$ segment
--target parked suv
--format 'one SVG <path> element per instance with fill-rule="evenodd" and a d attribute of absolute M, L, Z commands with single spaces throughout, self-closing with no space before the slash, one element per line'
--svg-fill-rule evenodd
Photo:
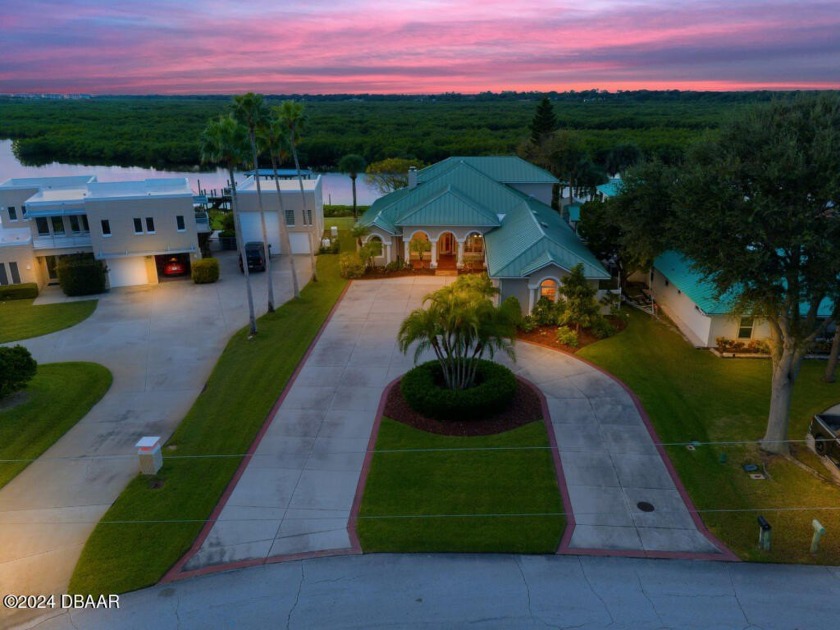
<path fill-rule="evenodd" d="M 247 261 L 249 271 L 265 271 L 266 267 L 265 248 L 263 242 L 249 242 L 244 245 L 245 253 L 245 258 Z M 239 261 L 240 271 L 244 273 L 242 256 L 240 254 Z"/>

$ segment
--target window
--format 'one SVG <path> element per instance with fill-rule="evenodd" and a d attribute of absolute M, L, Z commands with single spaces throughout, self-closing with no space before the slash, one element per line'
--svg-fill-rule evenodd
<path fill-rule="evenodd" d="M 295 224 L 295 215 L 293 210 L 286 210 L 285 212 L 286 218 L 286 222 L 287 226 L 294 226 Z"/>
<path fill-rule="evenodd" d="M 87 216 L 85 215 L 81 215 L 81 222 L 82 228 L 84 232 L 89 232 L 90 230 Z"/>
<path fill-rule="evenodd" d="M 468 236 L 465 242 L 464 249 L 465 253 L 481 254 L 484 250 L 482 235 L 473 233 Z"/>
<path fill-rule="evenodd" d="M 21 279 L 17 263 L 15 262 L 9 262 L 9 269 L 11 276 L 12 280 L 12 284 L 21 284 Z"/>
<path fill-rule="evenodd" d="M 8 277 L 7 277 L 5 265 L 2 263 L 0 263 L 0 286 L 7 285 L 8 283 Z"/>
<path fill-rule="evenodd" d="M 76 233 L 80 233 L 80 225 L 79 218 L 72 214 L 69 218 L 71 232 Z"/>
<path fill-rule="evenodd" d="M 738 333 L 738 339 L 750 339 L 752 336 L 754 322 L 754 318 L 750 317 L 740 318 Z"/>
<path fill-rule="evenodd" d="M 112 234 L 111 232 L 110 221 L 106 219 L 101 221 L 102 235 L 105 236 L 111 236 Z"/>
<path fill-rule="evenodd" d="M 63 217 L 57 216 L 53 216 L 51 219 L 52 228 L 55 235 L 65 235 L 65 229 L 63 219 Z"/>
<path fill-rule="evenodd" d="M 143 233 L 143 229 L 142 220 L 139 218 L 134 217 L 133 221 L 134 225 L 134 230 L 135 234 L 141 234 Z"/>
<path fill-rule="evenodd" d="M 312 225 L 313 224 L 312 219 L 312 211 L 307 209 L 306 212 L 306 220 L 308 225 Z"/>
<path fill-rule="evenodd" d="M 182 232 L 186 230 L 185 225 L 185 220 L 183 215 L 177 215 L 176 218 L 176 225 L 178 232 Z"/>
<path fill-rule="evenodd" d="M 152 217 L 147 217 L 146 220 L 146 226 L 147 232 L 152 233 L 156 232 L 155 231 L 154 220 Z"/>
<path fill-rule="evenodd" d="M 10 221 L 17 221 L 17 212 L 15 207 L 9 207 L 8 210 Z"/>
<path fill-rule="evenodd" d="M 41 217 L 37 217 L 36 220 L 37 233 L 41 236 L 49 236 L 50 232 L 48 222 L 46 218 Z"/>
<path fill-rule="evenodd" d="M 545 279 L 540 284 L 540 298 L 544 297 L 553 302 L 557 302 L 558 292 L 558 282 L 552 279 Z"/>

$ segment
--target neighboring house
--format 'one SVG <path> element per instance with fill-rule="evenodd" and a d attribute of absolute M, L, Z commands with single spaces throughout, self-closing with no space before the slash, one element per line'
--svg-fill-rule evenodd
<path fill-rule="evenodd" d="M 302 180 L 303 188 L 303 196 L 301 192 L 301 182 L 290 174 L 295 171 L 283 170 L 278 173 L 287 229 L 288 228 L 292 254 L 308 254 L 318 250 L 324 229 L 322 188 L 321 177 L 311 178 L 308 170 Z M 243 233 L 243 242 L 256 241 L 263 241 L 256 182 L 252 171 L 244 181 L 237 185 L 238 205 Z M 275 255 L 283 253 L 279 219 L 279 205 L 276 186 L 271 169 L 260 169 L 260 185 L 267 238 L 271 254 Z"/>
<path fill-rule="evenodd" d="M 364 242 L 379 241 L 381 254 L 373 261 L 380 266 L 400 259 L 417 263 L 422 255 L 432 269 L 484 268 L 500 289 L 501 300 L 513 295 L 519 300 L 524 312 L 530 312 L 540 296 L 558 300 L 560 282 L 576 264 L 583 264 L 585 276 L 596 287 L 611 276 L 557 212 L 550 207 L 552 187 L 559 181 L 547 172 L 515 156 L 496 157 L 452 157 L 421 170 L 409 172 L 409 185 L 377 200 L 358 221 L 370 231 Z M 427 241 L 427 246 L 418 248 L 412 241 Z"/>
<path fill-rule="evenodd" d="M 622 181 L 620 177 L 615 177 L 610 179 L 607 183 L 600 185 L 596 187 L 596 198 L 603 202 L 610 198 L 617 196 L 621 190 Z"/>
<path fill-rule="evenodd" d="M 156 283 L 167 261 L 175 258 L 189 269 L 190 262 L 201 257 L 198 242 L 198 233 L 211 231 L 205 215 L 194 211 L 192 191 L 185 178 L 157 179 L 122 182 L 97 182 L 95 175 L 71 177 L 19 178 L 0 183 L 0 285 L 34 281 L 40 286 L 57 283 L 56 264 L 60 256 L 77 253 L 90 253 L 106 264 L 108 286 L 117 287 Z"/>
<path fill-rule="evenodd" d="M 674 251 L 667 251 L 655 259 L 651 273 L 650 286 L 654 301 L 679 328 L 687 339 L 697 347 L 714 347 L 719 337 L 745 342 L 769 338 L 770 334 L 768 323 L 750 316 L 733 316 L 734 296 L 728 294 L 717 298 L 714 286 L 699 273 L 691 268 L 689 259 Z M 821 303 L 818 313 L 819 318 L 830 318 L 834 304 L 827 299 Z"/>

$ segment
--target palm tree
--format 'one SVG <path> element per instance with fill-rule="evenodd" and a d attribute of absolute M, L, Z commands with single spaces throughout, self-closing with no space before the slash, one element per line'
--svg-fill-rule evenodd
<path fill-rule="evenodd" d="M 359 174 L 364 173 L 366 166 L 366 162 L 364 158 L 357 154 L 348 154 L 339 159 L 338 168 L 340 172 L 348 174 L 352 182 L 353 204 L 353 217 L 357 219 L 357 202 L 356 181 Z"/>
<path fill-rule="evenodd" d="M 278 119 L 272 117 L 262 129 L 259 138 L 263 150 L 267 152 L 270 158 L 274 177 L 278 200 L 280 233 L 283 251 L 288 253 L 291 271 L 293 295 L 296 299 L 300 296 L 300 292 L 294 257 L 292 253 L 290 240 L 281 190 L 277 164 L 282 160 L 285 130 Z"/>
<path fill-rule="evenodd" d="M 251 148 L 253 168 L 255 173 L 256 190 L 261 223 L 262 239 L 267 248 L 266 265 L 266 273 L 268 289 L 268 312 L 274 312 L 274 305 L 273 282 L 271 271 L 271 259 L 261 193 L 256 135 L 258 130 L 265 126 L 268 122 L 269 112 L 262 95 L 250 92 L 243 95 L 234 96 L 232 106 L 233 114 L 237 121 L 247 128 Z"/>
<path fill-rule="evenodd" d="M 210 121 L 201 136 L 200 141 L 201 160 L 205 163 L 222 164 L 227 168 L 230 183 L 232 212 L 234 217 L 237 242 L 240 255 L 244 256 L 244 245 L 237 199 L 234 169 L 247 160 L 247 130 L 230 115 L 221 117 L 216 121 Z M 257 329 L 253 297 L 247 261 L 243 261 L 243 272 L 245 276 L 249 311 L 250 336 L 257 335 Z"/>
<path fill-rule="evenodd" d="M 286 130 L 288 137 L 288 144 L 291 149 L 297 173 L 297 177 L 299 182 L 302 201 L 304 224 L 308 221 L 311 230 L 315 228 L 312 219 L 312 214 L 308 212 L 304 190 L 303 182 L 297 150 L 297 146 L 300 140 L 300 134 L 305 118 L 303 104 L 297 101 L 286 100 L 278 107 L 272 109 Z M 315 245 L 310 234 L 310 251 L 312 271 L 312 281 L 317 282 L 316 262 L 314 252 Z"/>
<path fill-rule="evenodd" d="M 453 283 L 425 296 L 424 303 L 428 303 L 428 307 L 414 310 L 402 323 L 398 335 L 398 341 L 401 352 L 406 353 L 411 344 L 416 343 L 415 362 L 426 349 L 432 349 L 441 367 L 444 380 L 448 389 L 465 389 L 474 385 L 478 361 L 486 354 L 492 359 L 496 351 L 503 351 L 514 359 L 513 344 L 516 332 L 516 325 L 521 316 L 519 304 L 514 298 L 508 298 L 497 308 L 491 299 L 498 291 L 486 275 L 462 275 Z"/>

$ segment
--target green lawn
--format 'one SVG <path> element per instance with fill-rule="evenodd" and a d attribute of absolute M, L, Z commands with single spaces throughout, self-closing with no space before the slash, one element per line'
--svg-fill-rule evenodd
<path fill-rule="evenodd" d="M 23 402 L 12 407 L 0 409 L 0 460 L 25 460 L 12 462 L 0 461 L 0 489 L 30 464 L 28 460 L 37 458 L 80 420 L 102 397 L 111 385 L 112 379 L 111 373 L 103 366 L 93 363 L 72 362 L 39 365 L 37 373 L 25 390 Z"/>
<path fill-rule="evenodd" d="M 0 301 L 0 343 L 5 343 L 43 335 L 74 326 L 88 317 L 94 312 L 98 300 L 88 300 L 56 304 L 33 306 L 33 299 Z"/>
<path fill-rule="evenodd" d="M 125 592 L 153 584 L 189 549 L 241 461 L 240 457 L 218 458 L 176 458 L 208 454 L 241 454 L 246 452 L 274 403 L 337 300 L 346 282 L 339 277 L 337 256 L 318 256 L 318 281 L 304 288 L 298 301 L 287 303 L 258 320 L 258 335 L 249 342 L 247 326 L 233 336 L 216 365 L 206 387 L 164 448 L 164 464 L 159 474 L 163 486 L 154 490 L 148 478 L 140 476 L 130 483 L 99 523 L 85 546 L 70 583 L 71 592 L 104 593 Z"/>
<path fill-rule="evenodd" d="M 374 455 L 361 507 L 357 530 L 365 552 L 480 552 L 551 553 L 556 550 L 565 526 L 562 503 L 557 486 L 555 468 L 543 422 L 534 422 L 503 434 L 477 437 L 455 437 L 430 434 L 384 417 L 376 443 L 376 450 L 401 452 L 378 452 Z M 536 450 L 457 450 L 528 446 L 542 447 Z M 405 449 L 443 449 L 424 452 L 409 452 Z M 549 516 L 497 516 L 501 515 L 543 514 Z"/>
<path fill-rule="evenodd" d="M 693 349 L 669 326 L 633 311 L 630 324 L 624 333 L 584 348 L 579 355 L 607 369 L 628 384 L 641 399 L 663 442 L 754 442 L 750 444 L 717 444 L 700 446 L 694 453 L 679 445 L 666 448 L 706 525 L 741 558 L 777 562 L 840 563 L 840 534 L 840 512 L 840 488 L 817 478 L 783 458 L 769 458 L 767 467 L 770 477 L 764 481 L 753 481 L 741 468 L 742 463 L 762 463 L 762 455 L 754 443 L 763 436 L 769 404 L 770 360 L 746 359 L 717 359 L 710 352 Z M 825 363 L 806 360 L 797 381 L 792 406 L 791 440 L 805 439 L 810 416 L 840 401 L 840 384 L 829 385 L 820 380 Z M 758 529 L 755 518 L 762 513 L 773 526 L 773 547 L 769 553 L 757 550 Z M 820 554 L 816 558 L 808 553 L 814 517 L 826 525 L 827 531 Z M 799 456 L 827 474 L 806 452 L 805 444 L 794 444 Z M 833 510 L 815 509 L 828 506 Z"/>

